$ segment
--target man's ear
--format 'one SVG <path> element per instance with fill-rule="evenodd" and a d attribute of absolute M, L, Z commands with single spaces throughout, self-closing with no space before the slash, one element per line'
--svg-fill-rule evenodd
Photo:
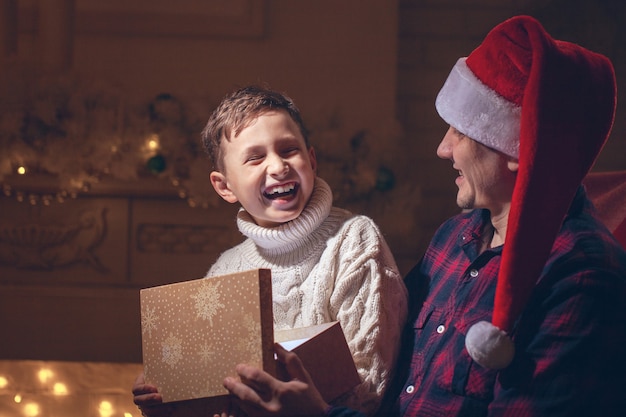
<path fill-rule="evenodd" d="M 230 203 L 237 203 L 238 199 L 229 188 L 227 180 L 225 176 L 221 172 L 217 171 L 212 171 L 210 174 L 210 180 L 213 187 L 217 194 L 221 196 L 224 200 Z"/>
<path fill-rule="evenodd" d="M 519 167 L 519 162 L 518 160 L 513 158 L 509 158 L 507 164 L 508 169 L 511 171 L 516 173 L 518 171 Z"/>

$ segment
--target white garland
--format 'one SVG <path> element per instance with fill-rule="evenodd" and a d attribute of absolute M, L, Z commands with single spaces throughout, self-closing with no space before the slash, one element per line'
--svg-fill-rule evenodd
<path fill-rule="evenodd" d="M 69 77 L 50 79 L 40 79 L 14 97 L 0 99 L 0 177 L 5 195 L 23 199 L 27 194 L 32 204 L 55 201 L 87 191 L 95 184 L 106 178 L 124 181 L 136 181 L 143 177 L 150 176 L 165 180 L 177 188 L 180 196 L 188 201 L 191 206 L 213 206 L 218 201 L 208 182 L 208 161 L 200 145 L 199 135 L 203 121 L 190 115 L 182 101 L 169 94 L 162 94 L 147 102 L 132 102 L 122 90 L 97 82 L 86 82 Z M 56 187 L 48 193 L 38 194 L 17 189 L 14 184 L 21 168 L 26 176 L 35 173 L 47 175 L 55 179 Z"/>

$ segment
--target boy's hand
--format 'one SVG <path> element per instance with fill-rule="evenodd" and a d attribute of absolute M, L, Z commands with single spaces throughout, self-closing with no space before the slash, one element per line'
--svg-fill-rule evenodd
<path fill-rule="evenodd" d="M 241 407 L 250 415 L 267 415 L 312 416 L 322 416 L 328 406 L 313 383 L 308 373 L 295 353 L 287 351 L 278 344 L 274 344 L 278 360 L 285 365 L 290 380 L 285 382 L 279 380 L 258 368 L 241 364 L 236 369 L 242 382 L 228 376 L 224 381 L 224 387 L 232 394 L 238 397 L 242 402 Z"/>
<path fill-rule="evenodd" d="M 162 397 L 156 386 L 145 383 L 145 377 L 142 372 L 137 378 L 132 388 L 132 392 L 134 396 L 133 400 L 140 410 L 143 416 L 150 417 L 167 417 L 171 415 L 172 411 L 172 407 L 162 403 Z"/>

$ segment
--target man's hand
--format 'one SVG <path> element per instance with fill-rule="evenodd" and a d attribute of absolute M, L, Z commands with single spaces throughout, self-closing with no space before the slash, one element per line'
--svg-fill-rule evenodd
<path fill-rule="evenodd" d="M 290 379 L 284 383 L 258 368 L 241 364 L 236 369 L 242 382 L 228 376 L 224 381 L 224 387 L 232 394 L 238 397 L 242 402 L 241 407 L 250 415 L 269 415 L 308 416 L 323 416 L 328 406 L 313 383 L 308 373 L 295 353 L 287 351 L 278 344 L 275 344 L 275 350 L 279 362 L 284 364 Z"/>

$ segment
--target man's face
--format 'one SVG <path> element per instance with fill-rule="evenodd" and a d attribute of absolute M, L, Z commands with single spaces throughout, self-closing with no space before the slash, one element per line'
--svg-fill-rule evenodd
<path fill-rule="evenodd" d="M 313 149 L 308 149 L 298 126 L 286 112 L 281 110 L 265 112 L 230 140 L 223 140 L 221 144 L 224 156 L 224 172 L 211 172 L 211 181 L 216 191 L 227 201 L 233 203 L 238 201 L 260 226 L 273 227 L 294 219 L 299 216 L 312 194 L 315 177 L 316 161 Z"/>
<path fill-rule="evenodd" d="M 507 210 L 510 204 L 516 177 L 518 164 L 516 160 L 497 151 L 491 149 L 468 137 L 454 128 L 450 127 L 438 147 L 437 154 L 440 158 L 452 160 L 453 168 L 457 170 L 459 174 L 455 181 L 458 188 L 457 205 L 463 209 L 485 208 L 491 211 L 492 216 Z"/>

